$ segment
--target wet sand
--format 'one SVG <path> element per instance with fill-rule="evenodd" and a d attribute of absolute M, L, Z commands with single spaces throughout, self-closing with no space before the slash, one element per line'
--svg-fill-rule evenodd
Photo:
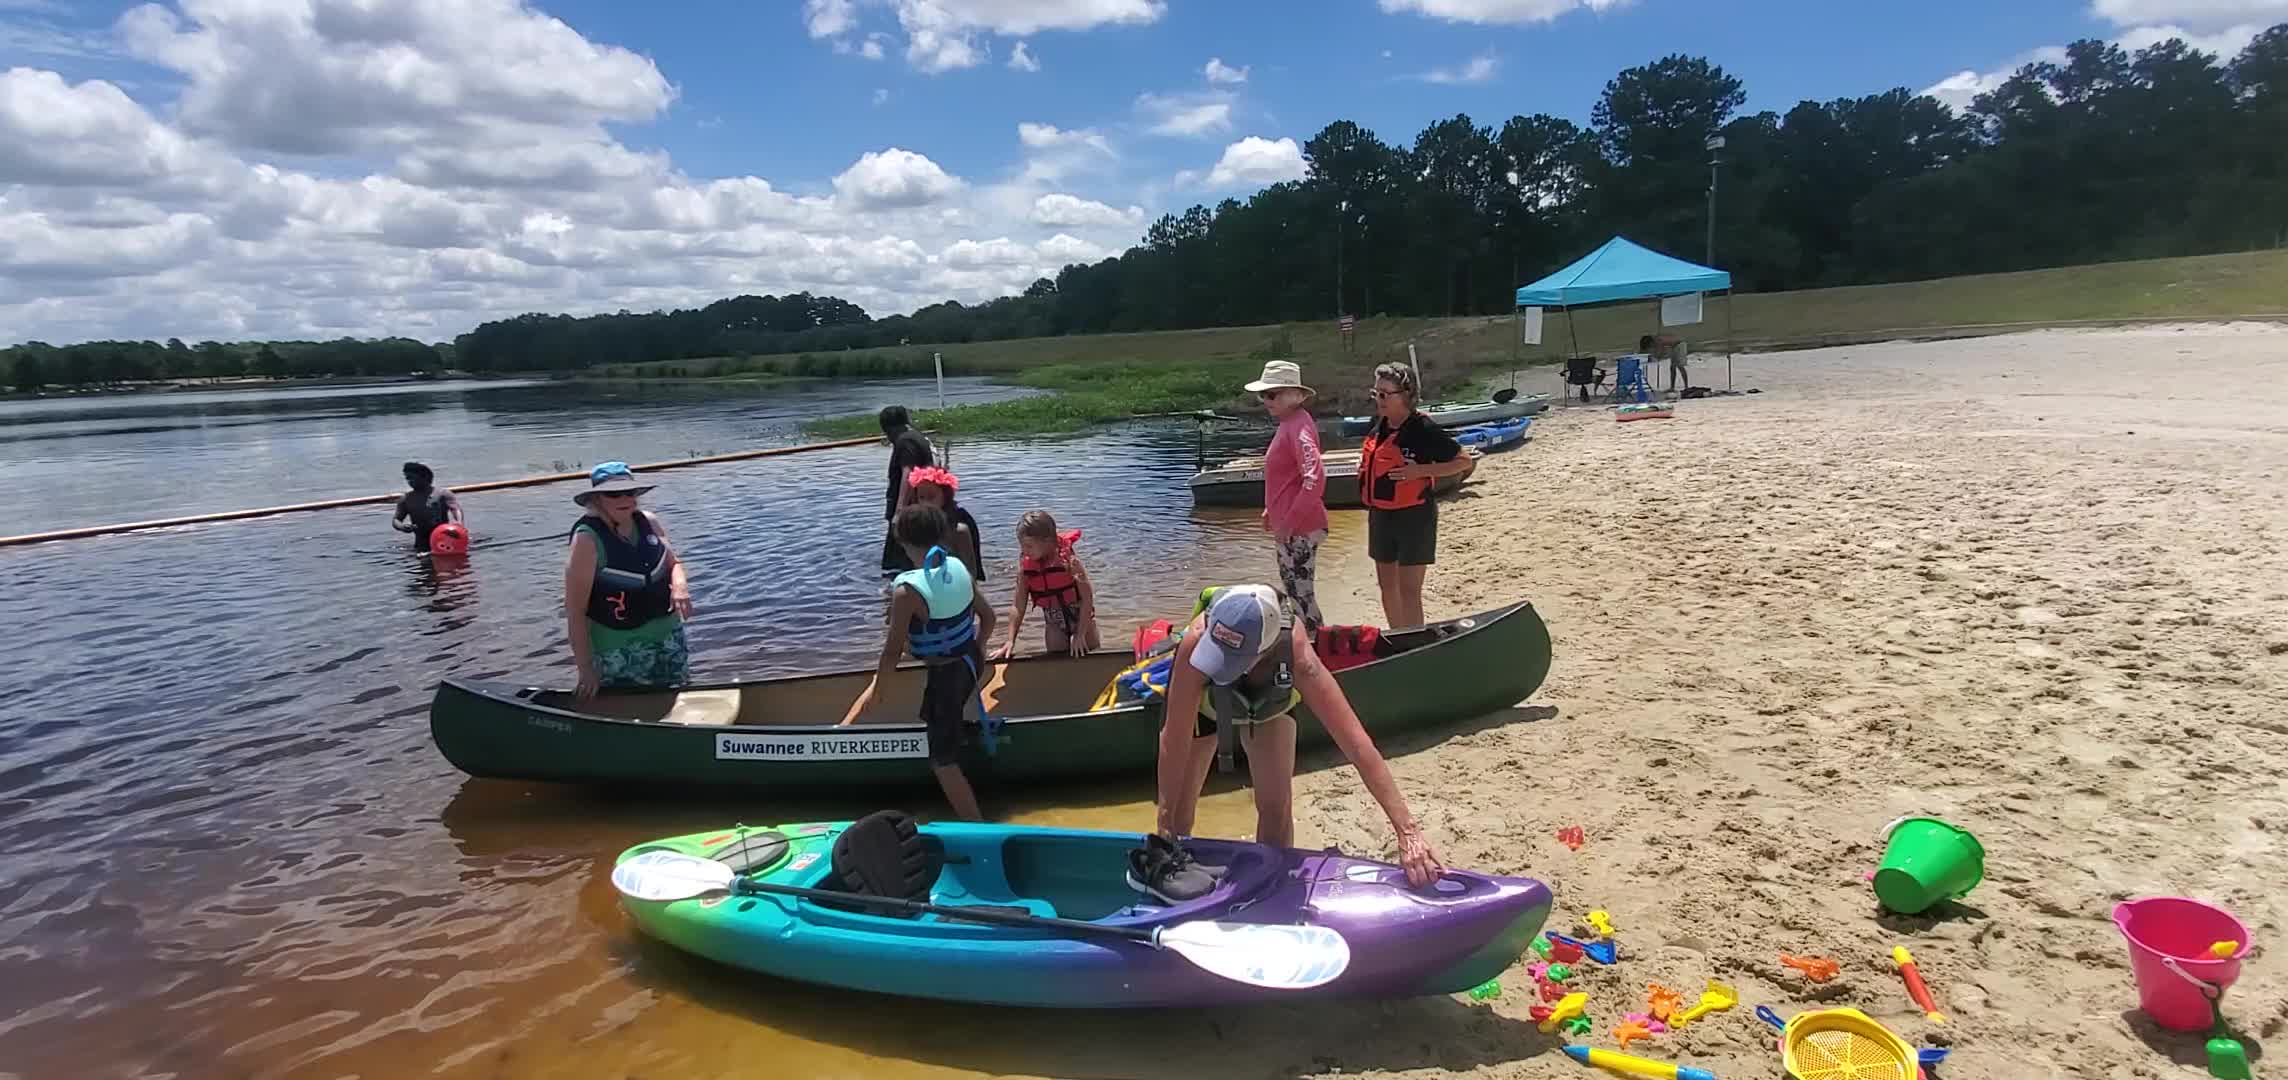
<path fill-rule="evenodd" d="M 1741 991 L 1739 1008 L 1632 1049 L 1734 1078 L 1784 1076 L 1771 1034 L 1750 1012 L 1854 1005 L 1914 1042 L 1954 1047 L 1943 1080 L 2205 1076 L 2201 1037 L 2162 1033 L 2141 1015 L 2111 908 L 2120 899 L 2154 894 L 2202 897 L 2240 915 L 2263 950 L 2280 935 L 2288 812 L 2288 523 L 2288 333 L 2271 326 L 2200 326 L 1879 345 L 1739 358 L 1736 385 L 1764 394 L 1681 403 L 1675 420 L 1616 424 L 1604 409 L 1560 409 L 1523 450 L 1491 458 L 1445 514 L 1426 606 L 1435 619 L 1519 595 L 1537 602 L 1556 638 L 1544 719 L 1485 728 L 1396 760 L 1397 773 L 1448 862 L 1550 880 L 1565 922 L 1594 907 L 1611 911 L 1626 959 L 1588 981 L 1598 1046 L 1655 981 L 1693 997 L 1712 976 Z M 1281 1071 L 1564 1078 L 1586 1074 L 1523 1022 L 1531 982 L 1515 967 L 1483 1024 L 1441 1028 L 1447 1062 L 1392 1061 L 1343 1033 L 1298 1041 Z M 1864 876 L 1879 861 L 1884 824 L 1910 812 L 1939 815 L 1976 833 L 1988 851 L 1987 879 L 1965 902 L 1912 918 L 1880 914 Z M 1388 827 L 1347 768 L 1300 780 L 1299 839 L 1387 853 Z M 2224 1005 L 2257 1056 L 2288 1024 L 2288 975 L 2259 952 Z M 1370 619 L 1378 607 L 1364 555 L 1322 556 L 1331 619 Z M 1911 1003 L 1886 957 L 1893 944 L 1909 945 L 1950 1023 L 1934 1028 Z M 1781 951 L 1838 959 L 1841 977 L 1816 986 L 1776 963 Z M 1589 842 L 1568 852 L 1553 832 L 1577 823 Z M 1722 383 L 1720 359 L 1697 373 Z"/>

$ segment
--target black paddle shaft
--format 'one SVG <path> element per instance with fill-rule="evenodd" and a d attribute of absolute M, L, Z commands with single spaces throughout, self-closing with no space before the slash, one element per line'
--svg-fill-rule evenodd
<path fill-rule="evenodd" d="M 1149 929 L 1111 926 L 1079 920 L 1018 914 L 988 909 L 930 904 L 902 899 L 764 883 L 742 877 L 734 879 L 732 891 L 739 894 L 778 894 L 813 900 L 886 909 L 914 914 L 935 914 L 943 917 L 1018 928 L 1064 931 L 1079 934 L 1117 938 L 1153 944 L 1155 933 Z"/>

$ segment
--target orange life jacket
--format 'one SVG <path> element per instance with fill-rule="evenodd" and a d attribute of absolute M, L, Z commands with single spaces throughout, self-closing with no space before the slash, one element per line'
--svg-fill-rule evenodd
<path fill-rule="evenodd" d="M 1403 509 L 1423 504 L 1428 499 L 1433 481 L 1427 479 L 1387 480 L 1388 473 L 1407 463 L 1398 442 L 1399 428 L 1392 428 L 1385 434 L 1384 421 L 1379 420 L 1368 433 L 1360 449 L 1360 494 L 1363 505 L 1375 509 Z"/>
<path fill-rule="evenodd" d="M 1339 671 L 1373 661 L 1382 655 L 1381 629 L 1369 626 L 1342 626 L 1328 625 L 1320 628 L 1314 639 L 1314 648 L 1329 671 Z"/>
<path fill-rule="evenodd" d="M 1081 603 L 1081 595 L 1077 580 L 1070 568 L 1074 544 L 1081 535 L 1081 530 L 1072 530 L 1059 534 L 1059 553 L 1048 560 L 1038 560 L 1027 554 L 1021 558 L 1022 579 L 1033 604 L 1044 609 L 1069 608 L 1077 610 Z"/>

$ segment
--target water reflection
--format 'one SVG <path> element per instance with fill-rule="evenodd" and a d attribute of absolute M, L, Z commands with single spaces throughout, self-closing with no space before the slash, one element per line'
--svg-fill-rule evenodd
<path fill-rule="evenodd" d="M 18 977 L 0 983 L 0 1060 L 24 1075 L 399 1075 L 409 1062 L 467 1075 L 748 1074 L 763 1060 L 779 1075 L 939 1075 L 962 1068 L 1128 1076 L 1164 1061 L 1224 1074 L 1205 1049 L 1168 1050 L 1151 1024 L 1091 1019 L 1056 1024 L 984 1010 L 924 1010 L 758 981 L 653 950 L 631 935 L 599 871 L 619 849 L 658 835 L 742 821 L 852 816 L 891 801 L 928 812 L 930 791 L 792 804 L 753 797 L 691 804 L 677 792 L 598 798 L 577 791 L 468 781 L 435 754 L 424 720 L 430 690 L 442 676 L 569 682 L 560 603 L 563 535 L 579 512 L 559 486 L 480 493 L 466 501 L 480 543 L 464 563 L 423 564 L 377 506 L 0 551 L 16 604 L 11 661 L 0 677 L 0 845 L 12 872 L 0 886 L 0 955 Z M 688 447 L 750 445 L 818 413 L 929 399 L 923 383 L 816 393 L 706 398 L 632 391 L 591 398 L 564 387 L 491 388 L 433 395 L 425 409 L 223 401 L 333 419 L 40 440 L 25 470 L 47 476 L 41 514 L 108 520 L 192 508 L 394 483 L 398 461 L 421 456 L 450 480 L 518 471 L 531 457 L 644 460 Z M 692 567 L 694 675 L 713 681 L 866 665 L 879 645 L 880 446 L 665 472 L 645 504 L 662 515 Z M 1037 506 L 1080 529 L 1110 642 L 1151 618 L 1184 612 L 1201 585 L 1273 573 L 1254 511 L 1194 511 L 1185 484 L 1201 445 L 1195 426 L 1177 419 L 1066 438 L 957 441 L 950 450 L 966 504 L 987 531 L 988 581 L 999 597 L 1013 587 L 1015 520 Z M 1137 830 L 1150 823 L 1148 776 L 1122 786 L 986 792 L 989 808 L 1016 819 Z M 1278 1022 L 1220 1018 L 1266 1043 L 1202 1042 L 1259 1073 L 1310 1060 L 1281 1050 Z M 1244 833 L 1253 823 L 1248 796 L 1223 785 L 1203 809 L 1203 828 Z M 1259 450 L 1268 429 L 1217 426 L 1209 455 Z M 1446 1040 L 1478 1038 L 1436 1011 L 1404 1014 Z M 1336 514 L 1337 543 L 1357 546 L 1355 515 Z M 1391 1013 L 1347 1012 L 1340 1025 L 1371 1028 Z"/>

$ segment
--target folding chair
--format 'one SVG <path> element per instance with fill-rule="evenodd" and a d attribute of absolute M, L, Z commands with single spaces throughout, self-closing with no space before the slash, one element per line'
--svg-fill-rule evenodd
<path fill-rule="evenodd" d="M 1622 356 L 1616 360 L 1616 371 L 1612 400 L 1619 401 L 1624 399 L 1636 402 L 1644 402 L 1651 399 L 1652 391 L 1646 376 L 1644 356 Z"/>

